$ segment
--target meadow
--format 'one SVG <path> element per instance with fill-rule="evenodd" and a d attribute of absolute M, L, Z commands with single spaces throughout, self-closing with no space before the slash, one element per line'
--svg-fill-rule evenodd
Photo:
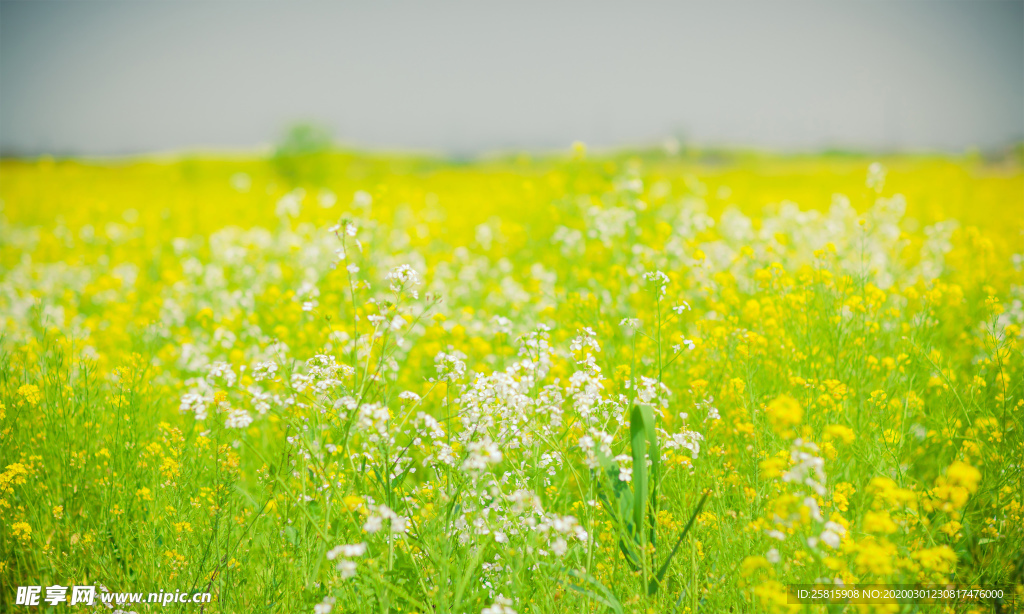
<path fill-rule="evenodd" d="M 111 591 L 209 591 L 212 603 L 169 607 L 188 612 L 416 613 L 1014 611 L 1008 593 L 1024 596 L 1024 157 L 807 155 L 645 150 L 599 153 L 578 144 L 564 154 L 460 160 L 341 151 L 102 160 L 3 160 L 0 188 L 0 612 L 85 610 L 67 603 L 30 608 L 14 603 L 21 585 L 96 585 Z M 787 603 L 786 585 L 811 582 L 1005 585 L 1007 600 L 942 605 L 801 606 Z M 137 603 L 116 609 L 143 612 L 169 609 Z"/>

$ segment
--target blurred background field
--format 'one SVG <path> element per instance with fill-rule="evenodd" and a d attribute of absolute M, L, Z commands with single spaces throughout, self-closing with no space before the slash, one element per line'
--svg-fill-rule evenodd
<path fill-rule="evenodd" d="M 495 215 L 512 223 L 549 213 L 556 196 L 595 189 L 633 168 L 639 169 L 666 194 L 699 196 L 715 217 L 730 206 L 752 217 L 774 212 L 782 202 L 791 202 L 803 209 L 828 210 L 834 193 L 850 194 L 856 208 L 868 206 L 863 171 L 870 162 L 881 161 L 888 169 L 888 186 L 907 197 L 909 223 L 919 227 L 950 218 L 1012 239 L 1024 206 L 1024 170 L 1020 151 L 1012 149 L 997 155 L 938 155 L 870 156 L 862 154 L 788 155 L 729 151 L 695 152 L 670 155 L 660 149 L 595 153 L 582 163 L 565 154 L 517 155 L 458 161 L 435 156 L 393 155 L 353 152 L 325 152 L 295 156 L 173 156 L 154 158 L 98 160 L 52 159 L 3 161 L 0 192 L 10 224 L 38 225 L 60 220 L 72 227 L 124 222 L 124 211 L 133 210 L 140 224 L 166 238 L 203 234 L 226 225 L 245 227 L 274 225 L 276 201 L 293 187 L 302 187 L 311 199 L 296 219 L 320 224 L 336 220 L 337 212 L 359 190 L 375 196 L 374 215 L 386 220 L 399 207 L 419 208 L 429 197 L 443 203 L 444 219 L 438 231 L 456 245 L 466 241 L 465 233 Z"/>

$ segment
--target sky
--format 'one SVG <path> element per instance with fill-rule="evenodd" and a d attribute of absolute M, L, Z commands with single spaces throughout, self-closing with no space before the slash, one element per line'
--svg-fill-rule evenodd
<path fill-rule="evenodd" d="M 95 0 L 0 2 L 0 154 L 112 155 L 187 150 L 252 149 L 277 141 L 289 125 L 302 120 L 323 125 L 340 142 L 353 147 L 470 154 L 498 150 L 550 150 L 580 140 L 595 148 L 656 143 L 673 136 L 684 143 L 791 151 L 824 149 L 963 151 L 967 147 L 996 148 L 1024 139 L 1024 1 L 960 0 L 729 0 L 690 2 L 494 2 L 122 1 Z"/>

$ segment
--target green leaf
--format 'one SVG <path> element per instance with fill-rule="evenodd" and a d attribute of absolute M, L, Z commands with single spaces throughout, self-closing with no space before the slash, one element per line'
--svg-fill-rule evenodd
<path fill-rule="evenodd" d="M 651 460 L 650 487 L 650 505 L 649 512 L 651 536 L 650 540 L 652 544 L 656 546 L 656 519 L 658 508 L 657 499 L 658 489 L 661 481 L 660 450 L 657 437 L 655 416 L 653 407 L 645 404 L 640 406 L 645 426 L 649 448 L 649 456 Z"/>
<path fill-rule="evenodd" d="M 633 466 L 632 479 L 633 489 L 633 521 L 638 541 L 643 532 L 643 526 L 648 497 L 648 481 L 646 456 L 647 440 L 646 427 L 643 412 L 640 405 L 636 405 L 632 408 L 630 423 L 630 432 Z"/>
<path fill-rule="evenodd" d="M 284 535 L 286 539 L 291 545 L 295 546 L 298 540 L 298 533 L 296 529 L 291 526 L 287 526 L 284 530 Z"/>
<path fill-rule="evenodd" d="M 643 531 L 643 520 L 646 510 L 649 521 L 649 542 L 656 546 L 657 493 L 661 478 L 660 451 L 657 439 L 655 416 L 653 408 L 650 404 L 636 404 L 631 413 L 630 429 L 633 460 L 633 486 L 634 503 L 633 510 L 634 520 L 638 533 Z M 652 460 L 649 474 L 648 472 L 645 453 Z"/>

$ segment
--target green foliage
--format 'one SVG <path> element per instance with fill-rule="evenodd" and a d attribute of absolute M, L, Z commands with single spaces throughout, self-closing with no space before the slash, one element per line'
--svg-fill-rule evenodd
<path fill-rule="evenodd" d="M 326 127 L 309 123 L 298 123 L 289 128 L 281 141 L 276 147 L 271 160 L 274 168 L 279 175 L 293 185 L 323 185 L 329 176 L 330 168 L 329 156 L 332 146 L 331 132 Z"/>

